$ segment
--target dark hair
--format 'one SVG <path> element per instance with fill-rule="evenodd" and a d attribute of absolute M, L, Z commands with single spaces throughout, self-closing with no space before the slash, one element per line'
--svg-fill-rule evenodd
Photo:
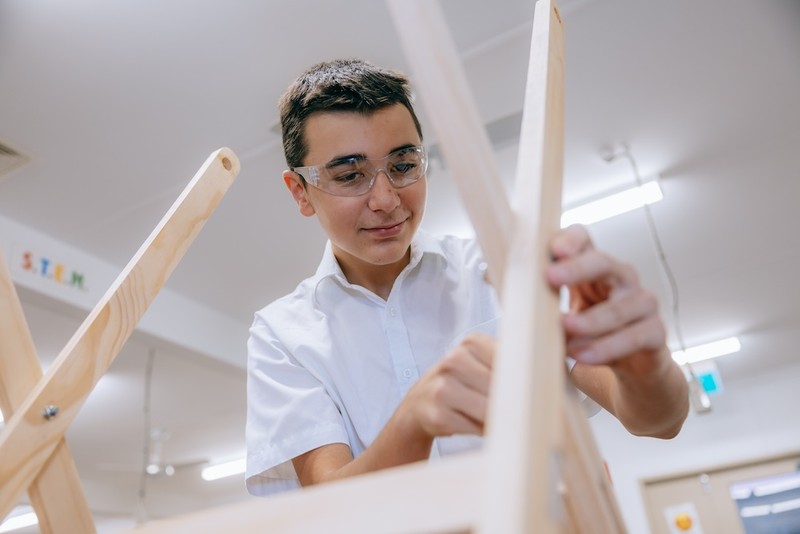
<path fill-rule="evenodd" d="M 408 79 L 401 73 L 379 67 L 360 59 L 340 59 L 315 65 L 299 76 L 289 87 L 280 99 L 279 106 L 284 154 L 290 168 L 301 166 L 308 150 L 304 136 L 305 123 L 311 114 L 328 111 L 352 111 L 365 114 L 399 103 L 408 108 L 421 140 L 422 136 L 421 127 L 412 105 Z"/>

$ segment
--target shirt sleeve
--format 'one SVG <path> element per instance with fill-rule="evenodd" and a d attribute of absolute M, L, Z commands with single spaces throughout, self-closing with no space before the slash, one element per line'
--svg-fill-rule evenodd
<path fill-rule="evenodd" d="M 333 443 L 349 443 L 341 414 L 322 384 L 312 373 L 293 358 L 266 322 L 257 315 L 250 332 L 248 344 L 247 420 L 246 427 L 247 463 L 245 478 L 248 491 L 253 495 L 262 496 L 279 491 L 300 487 L 291 459 L 314 448 Z"/>

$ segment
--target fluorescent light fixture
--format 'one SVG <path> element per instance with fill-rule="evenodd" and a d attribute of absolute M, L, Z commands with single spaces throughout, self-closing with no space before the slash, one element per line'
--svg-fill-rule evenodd
<path fill-rule="evenodd" d="M 11 513 L 6 520 L 0 524 L 0 533 L 9 532 L 38 524 L 38 519 L 35 513 L 30 506 L 21 506 L 16 508 Z"/>
<path fill-rule="evenodd" d="M 202 478 L 207 481 L 211 481 L 226 477 L 244 473 L 246 468 L 246 462 L 244 458 L 224 463 L 209 466 L 203 469 L 201 473 Z"/>
<path fill-rule="evenodd" d="M 770 514 L 771 507 L 768 503 L 767 505 L 749 506 L 741 508 L 740 512 L 740 516 L 744 518 L 765 516 Z"/>
<path fill-rule="evenodd" d="M 771 512 L 774 514 L 780 513 L 793 510 L 800 509 L 800 498 L 796 499 L 789 500 L 773 503 L 771 507 Z"/>
<path fill-rule="evenodd" d="M 769 504 L 743 507 L 740 511 L 740 516 L 745 518 L 752 517 L 765 516 L 771 514 L 777 514 L 789 511 L 800 509 L 800 498 L 798 498 Z"/>
<path fill-rule="evenodd" d="M 737 337 L 731 337 L 725 339 L 689 348 L 684 351 L 676 351 L 672 352 L 672 357 L 678 364 L 693 363 L 737 352 L 741 349 L 741 345 Z"/>
<path fill-rule="evenodd" d="M 656 202 L 662 200 L 663 194 L 657 179 L 636 187 L 619 192 L 567 210 L 562 214 L 561 221 L 562 228 L 575 224 L 591 224 Z"/>

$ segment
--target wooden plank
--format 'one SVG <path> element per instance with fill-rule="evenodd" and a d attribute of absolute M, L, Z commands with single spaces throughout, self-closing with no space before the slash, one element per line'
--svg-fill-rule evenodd
<path fill-rule="evenodd" d="M 6 420 L 10 419 L 15 411 L 42 377 L 42 371 L 20 302 L 5 261 L 0 249 L 0 407 Z M 38 518 L 40 531 L 44 534 L 70 534 L 75 532 L 90 533 L 96 532 L 89 506 L 82 488 L 76 467 L 65 439 L 62 437 L 49 461 L 28 489 L 29 498 Z"/>
<path fill-rule="evenodd" d="M 557 485 L 562 435 L 560 401 L 564 389 L 563 348 L 557 298 L 540 275 L 548 262 L 547 241 L 559 228 L 563 141 L 563 31 L 557 7 L 544 0 L 536 5 L 526 101 L 521 137 L 513 217 L 507 205 L 494 197 L 505 192 L 495 165 L 481 164 L 493 161 L 492 151 L 472 100 L 441 11 L 435 3 L 399 1 L 390 4 L 424 104 L 433 112 L 431 119 L 449 167 L 458 183 L 493 275 L 504 273 L 504 287 L 498 286 L 504 309 L 492 393 L 491 411 L 487 433 L 490 467 L 487 491 L 487 510 L 480 527 L 483 532 L 557 532 L 563 524 Z M 509 248 L 506 236 L 512 234 L 512 243 Z M 412 34 L 403 28 L 419 28 Z"/>
<path fill-rule="evenodd" d="M 503 267 L 508 251 L 508 237 L 511 233 L 511 213 L 505 189 L 491 145 L 468 85 L 461 63 L 439 4 L 428 0 L 388 0 L 396 28 L 414 76 L 414 84 L 423 97 L 422 102 L 428 113 L 433 129 L 446 161 L 449 174 L 456 182 L 486 258 L 491 279 L 496 288 L 502 288 L 505 273 Z"/>
<path fill-rule="evenodd" d="M 0 438 L 0 517 L 4 517 L 17 502 L 22 493 L 29 487 L 62 438 L 66 430 L 96 383 L 101 378 L 172 271 L 232 183 L 239 170 L 239 162 L 232 150 L 226 148 L 213 152 L 142 246 L 76 332 L 39 382 L 9 421 Z M 43 408 L 56 405 L 59 414 L 48 420 L 42 416 Z"/>
<path fill-rule="evenodd" d="M 612 489 L 610 480 L 604 463 L 601 458 L 582 408 L 575 395 L 571 395 L 566 399 L 564 417 L 566 424 L 566 447 L 563 464 L 563 473 L 567 488 L 567 498 L 572 509 L 570 514 L 577 524 L 579 532 L 595 532 L 599 534 L 624 534 L 626 529 Z"/>
<path fill-rule="evenodd" d="M 563 26 L 557 6 L 549 0 L 540 0 L 536 3 L 513 206 L 514 230 L 506 268 L 506 286 L 502 295 L 503 311 L 497 358 L 495 365 L 487 440 L 489 463 L 485 510 L 478 532 L 556 533 L 563 531 L 565 520 L 559 489 L 563 445 L 563 403 L 566 385 L 563 338 L 560 320 L 558 296 L 547 284 L 542 274 L 549 263 L 548 241 L 559 229 L 563 164 Z M 505 504 L 504 513 L 495 512 Z M 509 494 L 513 502 L 506 504 Z"/>
<path fill-rule="evenodd" d="M 482 488 L 485 477 L 485 455 L 479 452 L 446 458 L 431 464 L 423 462 L 384 470 L 262 499 L 255 499 L 169 519 L 151 522 L 136 528 L 131 534 L 153 534 L 183 532 L 195 534 L 217 534 L 221 532 L 233 532 L 237 534 L 276 532 L 283 534 L 354 533 L 384 534 L 450 532 L 467 531 L 476 521 L 481 509 Z"/>

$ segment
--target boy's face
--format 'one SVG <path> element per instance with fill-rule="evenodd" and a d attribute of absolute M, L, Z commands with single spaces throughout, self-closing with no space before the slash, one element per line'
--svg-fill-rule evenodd
<path fill-rule="evenodd" d="M 302 214 L 308 217 L 316 214 L 324 231 L 331 241 L 334 253 L 347 277 L 352 281 L 360 279 L 362 274 L 374 271 L 375 267 L 385 267 L 397 273 L 407 264 L 410 243 L 422 219 L 426 198 L 426 178 L 399 189 L 393 186 L 384 172 L 379 172 L 370 191 L 360 196 L 352 197 L 334 196 L 309 185 L 303 188 L 296 173 L 284 171 L 284 180 L 296 201 Z M 353 112 L 327 112 L 314 114 L 307 120 L 304 131 L 308 152 L 303 165 L 322 165 L 344 156 L 359 155 L 372 159 L 382 158 L 399 148 L 410 145 L 419 146 L 421 142 L 410 113 L 402 104 L 395 104 L 366 115 Z"/>

